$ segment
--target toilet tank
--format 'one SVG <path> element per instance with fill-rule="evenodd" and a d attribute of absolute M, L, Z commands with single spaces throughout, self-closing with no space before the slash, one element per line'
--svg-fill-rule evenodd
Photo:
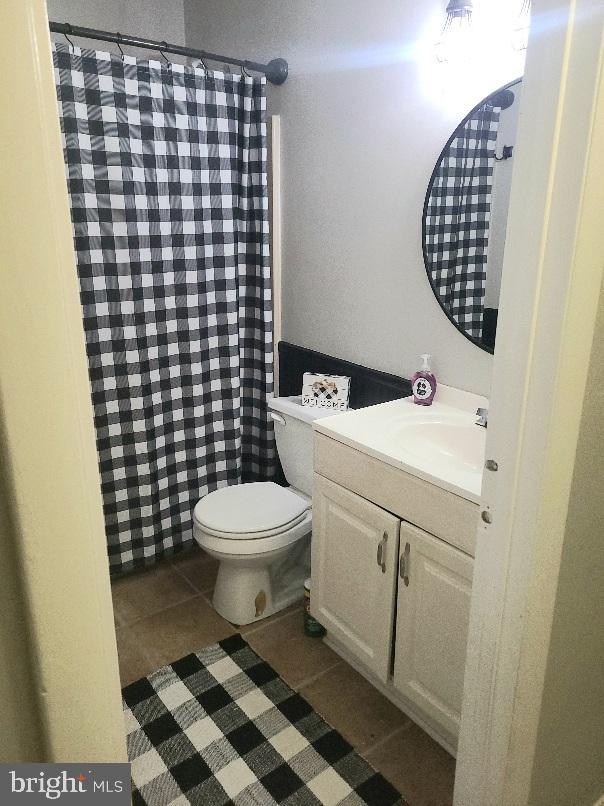
<path fill-rule="evenodd" d="M 313 467 L 313 437 L 312 422 L 320 418 L 334 415 L 333 410 L 301 406 L 301 396 L 279 397 L 269 399 L 268 404 L 274 424 L 277 448 L 284 474 L 288 484 L 310 497 L 312 493 Z"/>

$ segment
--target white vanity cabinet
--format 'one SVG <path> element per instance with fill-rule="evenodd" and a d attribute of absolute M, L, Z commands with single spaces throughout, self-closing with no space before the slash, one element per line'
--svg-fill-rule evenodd
<path fill-rule="evenodd" d="M 370 670 L 386 683 L 390 672 L 391 650 L 391 638 L 393 626 L 398 558 L 400 519 L 323 477 L 316 475 L 313 494 L 313 532 L 318 538 L 313 537 L 312 560 L 312 605 L 315 616 L 335 639 L 344 645 Z"/>
<path fill-rule="evenodd" d="M 398 691 L 451 735 L 456 737 L 459 730 L 470 607 L 473 560 L 461 551 L 409 524 L 402 522 L 400 532 L 400 574 L 398 584 L 393 684 Z"/>
<path fill-rule="evenodd" d="M 478 506 L 386 466 L 321 434 L 315 434 L 315 468 L 313 501 L 312 570 L 311 612 L 328 629 L 325 641 L 454 754 L 459 727 L 469 620 L 473 559 L 467 547 L 474 548 L 469 536 L 476 530 Z M 428 533 L 426 526 L 441 534 Z"/>

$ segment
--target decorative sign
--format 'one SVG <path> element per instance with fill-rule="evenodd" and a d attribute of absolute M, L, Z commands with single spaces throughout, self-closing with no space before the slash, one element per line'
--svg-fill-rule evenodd
<path fill-rule="evenodd" d="M 331 409 L 335 411 L 344 411 L 348 409 L 350 378 L 345 376 L 317 374 L 306 372 L 303 377 L 302 405 Z"/>

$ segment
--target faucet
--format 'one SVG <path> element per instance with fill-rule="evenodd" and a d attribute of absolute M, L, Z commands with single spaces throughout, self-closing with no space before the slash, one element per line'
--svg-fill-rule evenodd
<path fill-rule="evenodd" d="M 478 408 L 476 412 L 477 419 L 475 423 L 480 426 L 486 428 L 488 424 L 488 409 L 484 408 Z"/>

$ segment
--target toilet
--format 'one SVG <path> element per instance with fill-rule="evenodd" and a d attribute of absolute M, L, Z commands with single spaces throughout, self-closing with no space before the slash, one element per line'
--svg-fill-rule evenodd
<path fill-rule="evenodd" d="M 193 514 L 193 536 L 203 550 L 220 562 L 213 598 L 213 606 L 220 615 L 234 624 L 245 625 L 270 616 L 302 597 L 304 581 L 310 571 L 310 540 L 312 528 L 312 510 L 311 505 L 313 462 L 312 420 L 334 414 L 331 410 L 302 406 L 299 397 L 272 398 L 268 402 L 275 428 L 277 449 L 289 487 L 282 487 L 272 482 L 255 482 L 225 487 L 210 493 L 196 504 Z"/>

